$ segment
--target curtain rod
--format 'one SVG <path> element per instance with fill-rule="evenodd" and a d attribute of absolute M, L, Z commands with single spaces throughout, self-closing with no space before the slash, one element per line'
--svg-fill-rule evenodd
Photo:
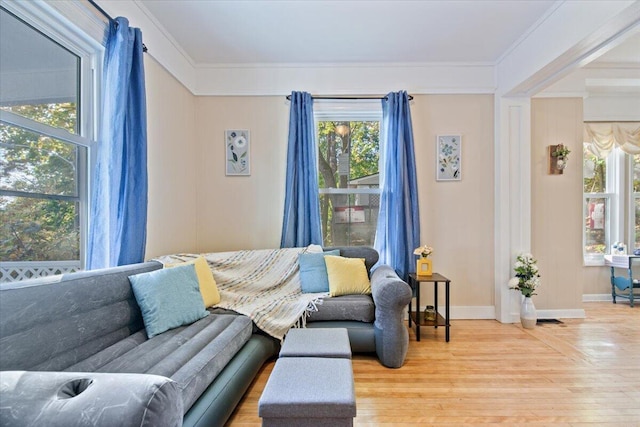
<path fill-rule="evenodd" d="M 93 0 L 87 0 L 94 8 L 111 22 L 112 22 L 116 21 L 103 9 Z M 145 54 L 148 50 L 145 44 L 143 43 L 143 51 Z"/>
<path fill-rule="evenodd" d="M 387 99 L 387 96 L 320 96 L 312 95 L 312 99 L 333 100 L 376 100 L 376 99 L 380 100 Z M 413 96 L 409 95 L 408 96 L 409 101 L 413 100 Z M 286 98 L 287 100 L 291 100 L 291 95 L 287 95 Z"/>

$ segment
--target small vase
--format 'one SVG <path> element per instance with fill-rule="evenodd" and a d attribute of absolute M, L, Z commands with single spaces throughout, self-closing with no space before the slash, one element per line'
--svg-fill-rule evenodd
<path fill-rule="evenodd" d="M 531 329 L 535 328 L 537 321 L 537 315 L 535 307 L 533 302 L 530 297 L 525 297 L 523 300 L 521 305 L 520 316 L 522 326 L 526 329 Z"/>
<path fill-rule="evenodd" d="M 558 157 L 556 163 L 556 168 L 559 170 L 563 170 L 566 168 L 567 164 L 566 158 L 562 157 Z"/>
<path fill-rule="evenodd" d="M 429 258 L 423 257 L 421 257 L 417 259 L 416 274 L 419 276 L 431 276 L 432 274 L 432 262 Z"/>

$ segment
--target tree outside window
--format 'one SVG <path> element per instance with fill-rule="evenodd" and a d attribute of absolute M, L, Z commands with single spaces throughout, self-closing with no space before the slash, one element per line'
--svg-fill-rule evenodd
<path fill-rule="evenodd" d="M 380 121 L 357 121 L 327 120 L 318 122 L 318 151 L 319 191 L 323 240 L 324 246 L 347 245 L 351 246 L 362 245 L 372 246 L 374 242 L 379 208 Z"/>

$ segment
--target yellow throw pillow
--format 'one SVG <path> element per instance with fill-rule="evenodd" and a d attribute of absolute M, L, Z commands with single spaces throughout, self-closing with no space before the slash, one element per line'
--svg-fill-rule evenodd
<path fill-rule="evenodd" d="M 349 258 L 329 255 L 324 257 L 326 265 L 328 276 L 330 296 L 334 296 L 358 294 L 371 294 L 371 287 L 364 261 L 362 258 Z"/>
<path fill-rule="evenodd" d="M 215 280 L 207 262 L 204 257 L 199 257 L 194 260 L 182 263 L 174 263 L 164 265 L 168 268 L 190 264 L 194 264 L 201 294 L 204 302 L 205 307 L 209 307 L 219 303 L 221 298 L 220 297 Z"/>

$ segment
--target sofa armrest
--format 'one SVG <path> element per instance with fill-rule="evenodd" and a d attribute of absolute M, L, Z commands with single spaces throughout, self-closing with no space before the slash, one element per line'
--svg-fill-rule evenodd
<path fill-rule="evenodd" d="M 404 324 L 404 310 L 412 298 L 412 291 L 408 284 L 399 278 L 395 271 L 389 265 L 381 265 L 372 272 L 371 279 L 372 294 L 375 306 L 375 321 L 374 325 L 376 352 L 383 365 L 393 368 L 397 368 L 403 365 L 408 348 L 409 337 L 407 328 Z"/>
<path fill-rule="evenodd" d="M 50 426 L 92 426 L 96 427 L 113 426 L 182 426 L 183 408 L 181 393 L 175 382 L 166 377 L 142 374 L 129 374 L 17 371 L 1 371 L 0 376 L 0 425 L 23 426 L 45 425 Z"/>

